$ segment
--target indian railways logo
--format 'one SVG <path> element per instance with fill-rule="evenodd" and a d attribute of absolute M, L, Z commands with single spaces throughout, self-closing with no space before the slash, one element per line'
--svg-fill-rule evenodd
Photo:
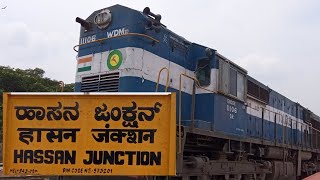
<path fill-rule="evenodd" d="M 117 50 L 115 50 L 111 52 L 108 57 L 107 61 L 107 65 L 110 70 L 114 70 L 119 68 L 121 66 L 123 58 L 122 55 L 121 51 Z"/>

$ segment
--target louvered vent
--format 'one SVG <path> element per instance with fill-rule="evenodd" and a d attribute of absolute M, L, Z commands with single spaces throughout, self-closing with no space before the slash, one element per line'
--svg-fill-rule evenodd
<path fill-rule="evenodd" d="M 118 92 L 119 82 L 119 72 L 114 72 L 116 73 L 112 73 L 99 75 L 84 77 L 82 79 L 81 92 Z"/>

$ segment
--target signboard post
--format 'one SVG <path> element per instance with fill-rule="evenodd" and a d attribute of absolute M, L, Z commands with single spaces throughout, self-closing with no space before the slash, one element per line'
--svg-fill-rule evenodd
<path fill-rule="evenodd" d="M 5 93 L 4 98 L 4 174 L 9 175 L 176 175 L 176 101 L 175 94 L 167 93 L 110 93 L 106 94 L 96 93 L 85 94 L 79 93 Z"/>

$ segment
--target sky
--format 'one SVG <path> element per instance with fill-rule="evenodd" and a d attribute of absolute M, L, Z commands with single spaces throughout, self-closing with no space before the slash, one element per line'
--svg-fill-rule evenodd
<path fill-rule="evenodd" d="M 18 0 L 0 0 L 0 8 L 5 7 L 5 9 L 0 9 L 0 65 L 26 69 L 38 67 L 44 69 L 46 77 L 71 83 L 75 81 L 76 65 L 76 52 L 71 48 L 78 43 L 80 26 L 75 20 L 76 16 L 84 19 L 94 11 L 106 7 L 119 4 L 142 11 L 146 6 L 150 7 L 152 12 L 162 15 L 161 22 L 173 31 L 192 42 L 204 45 L 215 49 L 221 54 L 248 70 L 249 75 L 294 101 L 299 103 L 320 115 L 320 77 L 320 1 L 316 0 L 258 0 L 204 0 L 200 1 L 188 0 L 179 1 L 155 0 L 105 0 L 92 0 L 88 1 L 80 0 L 30 0 L 26 1 Z"/>

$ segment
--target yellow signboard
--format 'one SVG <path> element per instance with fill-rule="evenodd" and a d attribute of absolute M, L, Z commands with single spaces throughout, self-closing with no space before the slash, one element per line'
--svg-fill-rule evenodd
<path fill-rule="evenodd" d="M 6 93 L 4 97 L 4 155 L 4 174 L 11 175 L 23 174 L 28 175 L 175 175 L 176 169 L 176 115 L 175 94 L 165 93 L 124 94 L 119 93 L 113 94 L 90 94 L 74 93 L 70 94 L 18 93 Z"/>

